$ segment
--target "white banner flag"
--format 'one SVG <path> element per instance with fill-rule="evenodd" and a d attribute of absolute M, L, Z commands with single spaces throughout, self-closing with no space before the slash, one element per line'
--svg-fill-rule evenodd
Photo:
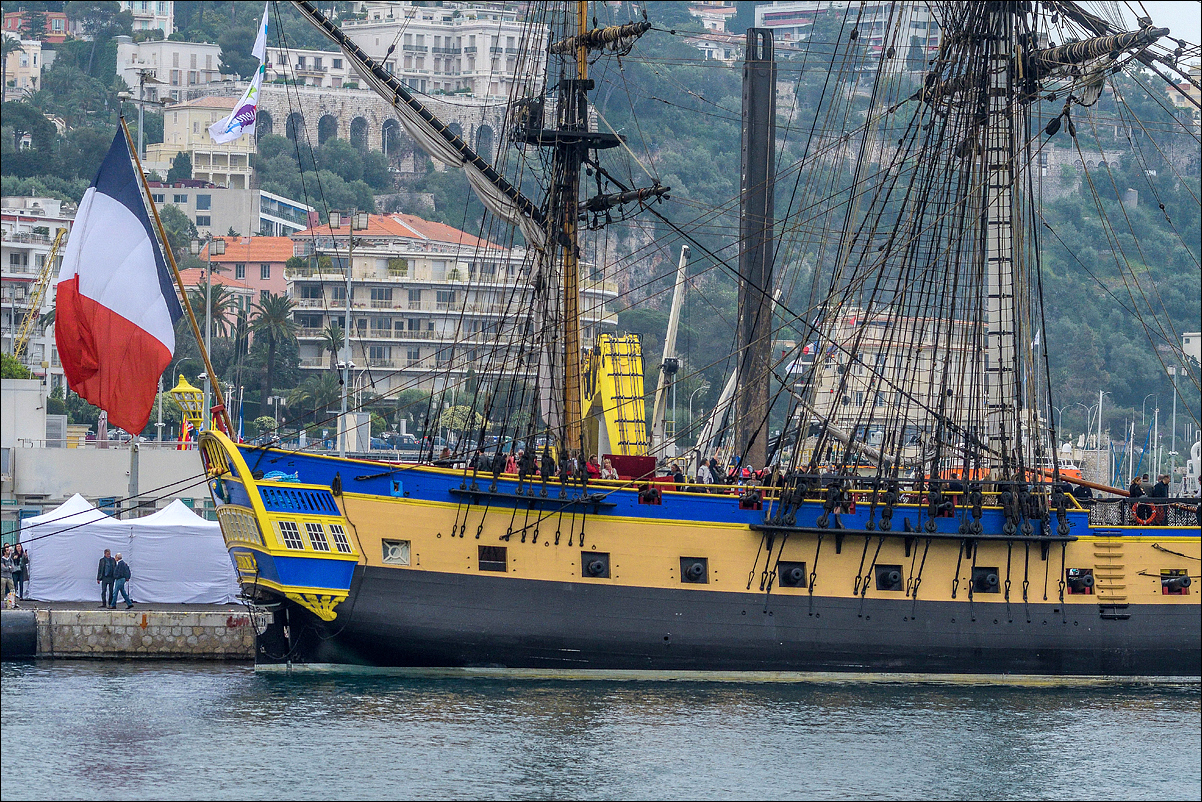
<path fill-rule="evenodd" d="M 248 88 L 229 116 L 215 123 L 208 128 L 213 141 L 220 144 L 236 140 L 244 134 L 254 135 L 257 115 L 258 96 L 265 70 L 268 17 L 268 8 L 265 4 L 264 15 L 251 53 L 259 60 L 259 66 Z"/>

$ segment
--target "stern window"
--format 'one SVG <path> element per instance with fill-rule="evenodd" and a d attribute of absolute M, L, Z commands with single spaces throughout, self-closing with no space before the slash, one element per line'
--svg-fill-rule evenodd
<path fill-rule="evenodd" d="M 300 550 L 304 550 L 304 545 L 299 533 L 299 530 L 295 522 L 289 521 L 280 521 L 278 524 L 279 531 L 286 548 Z"/>
<path fill-rule="evenodd" d="M 349 554 L 352 550 L 343 528 L 340 524 L 330 524 L 330 533 L 334 541 L 337 551 Z"/>
<path fill-rule="evenodd" d="M 329 545 L 325 535 L 324 529 L 321 523 L 311 522 L 305 523 L 307 535 L 314 550 L 319 551 L 330 551 Z"/>

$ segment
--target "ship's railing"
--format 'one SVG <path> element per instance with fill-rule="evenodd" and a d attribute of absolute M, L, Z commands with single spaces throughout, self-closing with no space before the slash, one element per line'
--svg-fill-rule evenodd
<path fill-rule="evenodd" d="M 1198 511 L 1200 500 L 1196 498 L 1158 498 L 1142 497 L 1135 499 L 1126 499 L 1095 501 L 1090 509 L 1090 525 L 1095 526 L 1143 526 L 1196 527 L 1202 524 Z"/>

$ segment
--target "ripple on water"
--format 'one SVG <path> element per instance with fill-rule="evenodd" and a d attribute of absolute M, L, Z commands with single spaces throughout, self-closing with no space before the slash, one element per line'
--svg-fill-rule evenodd
<path fill-rule="evenodd" d="M 379 798 L 827 798 L 1192 798 L 1202 795 L 1202 711 L 1198 687 L 1027 688 L 888 684 L 777 684 L 594 682 L 334 676 L 264 676 L 243 665 L 80 662 L 5 664 L 2 670 L 0 761 L 4 767 L 0 798 Z"/>

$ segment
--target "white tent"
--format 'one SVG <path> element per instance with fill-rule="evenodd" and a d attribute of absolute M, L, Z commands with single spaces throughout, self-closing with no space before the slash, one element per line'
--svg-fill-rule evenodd
<path fill-rule="evenodd" d="M 21 540 L 30 554 L 30 575 L 28 595 L 37 600 L 99 603 L 99 586 L 95 580 L 98 562 L 105 548 L 122 555 L 131 568 L 132 578 L 127 587 L 134 602 L 167 603 L 230 603 L 240 591 L 218 524 L 201 519 L 179 500 L 151 516 L 123 521 L 106 516 L 77 494 L 55 510 L 22 522 Z"/>

